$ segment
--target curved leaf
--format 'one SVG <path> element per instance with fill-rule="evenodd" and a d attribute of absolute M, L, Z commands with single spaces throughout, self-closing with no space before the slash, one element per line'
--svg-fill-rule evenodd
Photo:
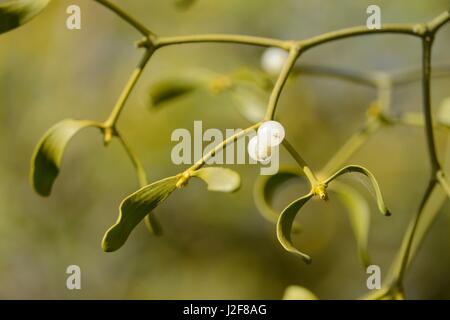
<path fill-rule="evenodd" d="M 355 237 L 360 258 L 365 267 L 370 266 L 368 251 L 368 242 L 370 222 L 370 208 L 365 199 L 358 191 L 346 184 L 336 181 L 334 181 L 329 188 L 336 194 L 346 207 L 349 218 Z"/>
<path fill-rule="evenodd" d="M 358 173 L 362 174 L 367 177 L 373 188 L 375 192 L 375 196 L 377 203 L 377 205 L 381 213 L 387 216 L 391 215 L 384 202 L 382 194 L 377 181 L 373 174 L 365 168 L 361 166 L 349 165 L 338 171 L 325 181 L 325 184 L 329 184 L 330 182 L 343 175 L 349 173 Z"/>
<path fill-rule="evenodd" d="M 36 16 L 49 4 L 50 0 L 15 0 L 0 5 L 0 34 L 7 32 L 20 26 L 26 23 Z"/>
<path fill-rule="evenodd" d="M 207 185 L 209 191 L 226 192 L 233 192 L 239 189 L 241 182 L 239 174 L 234 171 L 230 169 L 219 167 L 209 167 L 196 170 L 191 176 L 202 179 Z"/>
<path fill-rule="evenodd" d="M 309 290 L 301 286 L 293 285 L 287 287 L 284 293 L 283 300 L 318 300 L 318 297 L 313 293 Z"/>
<path fill-rule="evenodd" d="M 270 204 L 277 188 L 284 183 L 291 179 L 298 178 L 302 176 L 300 171 L 293 167 L 287 167 L 285 168 L 280 168 L 276 174 L 272 175 L 261 175 L 257 178 L 254 189 L 254 198 L 257 209 L 266 220 L 273 223 L 277 223 L 278 219 L 280 213 L 275 210 Z M 298 232 L 300 228 L 298 224 L 294 223 L 293 232 Z"/>
<path fill-rule="evenodd" d="M 32 157 L 30 176 L 30 181 L 36 192 L 42 196 L 49 196 L 54 182 L 59 173 L 60 168 L 65 148 L 70 139 L 82 129 L 89 127 L 101 127 L 98 123 L 86 120 L 73 120 L 69 119 L 58 123 L 48 130 L 37 146 Z"/>
<path fill-rule="evenodd" d="M 309 200 L 313 197 L 314 193 L 310 193 L 305 196 L 301 197 L 290 204 L 283 210 L 279 217 L 277 224 L 277 236 L 279 241 L 286 250 L 293 253 L 298 255 L 307 263 L 311 263 L 311 258 L 307 255 L 301 252 L 295 248 L 292 242 L 291 237 L 291 233 L 295 217 L 299 211 L 304 205 Z"/>
<path fill-rule="evenodd" d="M 119 216 L 117 222 L 106 232 L 102 242 L 102 247 L 105 252 L 110 252 L 115 251 L 121 247 L 126 241 L 132 231 L 136 226 L 140 222 L 155 208 L 162 202 L 177 188 L 176 186 L 178 178 L 174 176 L 153 183 L 137 191 L 126 198 L 121 202 Z"/>

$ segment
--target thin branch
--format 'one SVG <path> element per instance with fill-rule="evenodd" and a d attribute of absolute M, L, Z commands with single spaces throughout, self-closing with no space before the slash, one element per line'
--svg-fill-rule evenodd
<path fill-rule="evenodd" d="M 363 128 L 350 137 L 347 141 L 332 157 L 320 171 L 320 177 L 326 177 L 333 173 L 338 169 L 359 149 L 376 130 L 380 128 L 381 124 L 381 121 L 377 119 L 370 119 Z"/>
<path fill-rule="evenodd" d="M 121 8 L 112 3 L 108 0 L 93 0 L 95 1 L 112 11 L 132 26 L 137 30 L 143 35 L 148 38 L 151 35 L 155 35 L 141 23 L 121 9 Z"/>
<path fill-rule="evenodd" d="M 264 120 L 268 121 L 273 119 L 275 114 L 276 108 L 282 91 L 291 71 L 297 60 L 300 54 L 300 50 L 297 46 L 293 46 L 290 51 L 287 59 L 284 64 L 277 81 L 272 91 L 266 113 Z"/>
<path fill-rule="evenodd" d="M 360 26 L 342 29 L 326 33 L 307 39 L 298 41 L 303 50 L 308 50 L 319 45 L 334 41 L 357 36 L 366 35 L 371 35 L 387 33 L 396 34 L 401 34 L 415 36 L 420 36 L 417 31 L 416 25 L 410 24 L 386 24 L 380 29 L 368 29 L 367 26 Z"/>
<path fill-rule="evenodd" d="M 277 47 L 286 50 L 290 50 L 290 43 L 291 42 L 277 39 L 260 37 L 241 35 L 224 34 L 201 34 L 197 35 L 176 36 L 164 37 L 160 37 L 155 40 L 153 44 L 156 48 L 161 48 L 167 46 L 194 43 L 229 43 L 267 47 Z M 137 45 L 139 46 L 143 46 L 147 40 L 144 40 Z"/>
<path fill-rule="evenodd" d="M 114 129 L 120 115 L 120 114 L 132 91 L 140 77 L 146 65 L 153 53 L 153 50 L 147 49 L 142 59 L 137 66 L 133 72 L 122 92 L 111 113 L 105 123 L 105 127 L 109 128 Z"/>
<path fill-rule="evenodd" d="M 284 139 L 282 143 L 285 148 L 288 152 L 298 164 L 310 183 L 311 187 L 315 187 L 319 182 L 319 181 L 314 173 L 310 168 L 306 162 L 296 150 L 288 141 L 287 139 Z"/>
<path fill-rule="evenodd" d="M 120 142 L 126 152 L 134 167 L 138 178 L 138 180 L 140 187 L 145 187 L 148 183 L 147 174 L 146 176 L 145 170 L 141 162 L 137 156 L 134 153 L 128 144 L 124 139 L 122 135 L 117 132 L 116 131 L 116 136 L 117 138 Z"/>

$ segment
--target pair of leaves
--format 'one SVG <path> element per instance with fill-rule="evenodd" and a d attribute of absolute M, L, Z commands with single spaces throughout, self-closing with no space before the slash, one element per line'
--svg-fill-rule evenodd
<path fill-rule="evenodd" d="M 177 188 L 178 177 L 172 177 L 154 183 L 142 188 L 125 199 L 121 205 L 119 218 L 116 224 L 107 231 L 102 244 L 105 251 L 114 251 L 121 247 L 137 224 L 146 217 L 145 223 L 152 232 L 159 235 L 161 228 L 151 211 L 168 197 Z M 67 145 L 72 138 L 83 129 L 91 127 L 102 129 L 102 125 L 96 122 L 87 120 L 76 120 L 68 119 L 57 124 L 47 131 L 37 146 L 32 157 L 30 176 L 31 183 L 37 193 L 43 196 L 49 196 L 55 180 L 59 173 L 63 156 Z M 220 168 L 202 168 L 192 173 L 192 176 L 199 178 L 207 183 L 209 191 L 230 192 L 236 191 L 240 185 L 240 178 L 238 174 L 230 169 Z M 134 164 L 139 175 L 141 183 L 147 179 L 140 164 L 135 158 Z M 131 152 L 120 137 L 127 152 Z"/>
<path fill-rule="evenodd" d="M 39 14 L 49 4 L 50 0 L 15 0 L 0 5 L 0 34 L 7 32 L 21 26 L 29 21 Z"/>
<path fill-rule="evenodd" d="M 135 192 L 123 200 L 120 206 L 119 217 L 117 221 L 106 233 L 102 242 L 102 247 L 104 251 L 109 252 L 115 251 L 122 247 L 133 230 L 141 220 L 172 194 L 178 187 L 180 176 L 173 176 L 153 183 Z M 204 181 L 207 185 L 209 191 L 228 192 L 235 192 L 240 186 L 240 178 L 237 173 L 229 169 L 217 167 L 210 167 L 197 170 L 190 175 L 196 177 Z"/>
<path fill-rule="evenodd" d="M 364 200 L 360 197 L 356 196 L 357 192 L 346 185 L 342 190 L 342 184 L 333 183 L 331 189 L 338 190 L 337 193 L 348 207 L 350 214 L 350 220 L 352 224 L 358 244 L 358 249 L 362 260 L 366 265 L 368 262 L 367 248 L 368 230 L 369 224 L 366 211 L 367 207 L 363 204 Z M 300 256 L 306 263 L 311 263 L 311 258 L 296 248 L 292 242 L 291 235 L 294 221 L 299 211 L 316 193 L 312 189 L 311 192 L 304 196 L 297 199 L 290 204 L 283 210 L 278 219 L 277 226 L 277 236 L 279 241 L 286 250 Z M 384 203 L 378 183 L 372 173 L 363 167 L 351 165 L 343 168 L 322 183 L 325 188 L 337 178 L 347 173 L 356 173 L 363 174 L 371 184 L 374 189 L 379 211 L 386 216 L 391 215 Z"/>

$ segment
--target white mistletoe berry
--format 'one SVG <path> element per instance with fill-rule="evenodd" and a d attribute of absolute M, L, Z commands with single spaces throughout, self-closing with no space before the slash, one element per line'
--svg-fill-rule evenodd
<path fill-rule="evenodd" d="M 269 161 L 271 157 L 272 153 L 271 147 L 266 144 L 261 142 L 258 138 L 258 136 L 255 136 L 249 141 L 248 146 L 248 151 L 250 158 L 251 158 L 256 161 L 263 163 L 265 163 Z"/>
<path fill-rule="evenodd" d="M 268 73 L 272 75 L 278 75 L 281 71 L 288 57 L 288 53 L 284 50 L 279 48 L 268 48 L 263 54 L 261 60 L 261 65 L 263 70 Z"/>
<path fill-rule="evenodd" d="M 275 121 L 267 121 L 262 124 L 258 130 L 257 136 L 260 142 L 265 144 L 270 147 L 275 147 L 282 143 L 285 137 L 285 131 L 283 126 L 279 122 Z"/>

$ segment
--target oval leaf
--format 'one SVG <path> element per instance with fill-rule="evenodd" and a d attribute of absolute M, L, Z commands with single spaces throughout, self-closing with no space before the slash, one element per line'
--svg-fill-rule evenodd
<path fill-rule="evenodd" d="M 177 188 L 176 186 L 178 178 L 174 176 L 153 183 L 137 191 L 126 198 L 121 202 L 119 216 L 117 222 L 106 232 L 102 242 L 102 247 L 105 252 L 110 252 L 118 250 L 126 241 L 133 229 L 155 208 L 162 202 Z"/>
<path fill-rule="evenodd" d="M 382 194 L 377 181 L 373 174 L 365 168 L 361 166 L 349 165 L 338 171 L 325 181 L 325 185 L 331 182 L 337 178 L 345 174 L 350 173 L 358 173 L 362 174 L 367 177 L 369 181 L 375 192 L 375 196 L 377 203 L 377 205 L 381 213 L 387 216 L 391 215 L 384 202 Z"/>
<path fill-rule="evenodd" d="M 92 121 L 84 120 L 73 120 L 69 119 L 61 122 L 49 129 L 37 146 L 32 157 L 30 176 L 31 183 L 37 193 L 43 196 L 49 196 L 54 182 L 59 173 L 60 168 L 65 148 L 70 139 L 82 129 L 89 127 L 99 127 L 100 125 Z"/>
<path fill-rule="evenodd" d="M 226 192 L 233 192 L 239 189 L 241 182 L 240 177 L 238 173 L 230 169 L 218 167 L 210 167 L 206 168 L 203 168 L 196 171 L 191 175 L 201 179 L 207 184 L 209 191 Z"/>
<path fill-rule="evenodd" d="M 309 194 L 298 199 L 293 202 L 286 207 L 282 212 L 279 217 L 277 224 L 277 236 L 279 241 L 286 250 L 295 254 L 299 255 L 305 262 L 309 264 L 311 262 L 311 258 L 307 255 L 301 252 L 295 248 L 292 242 L 291 237 L 291 233 L 295 217 L 301 208 L 313 197 L 314 193 L 309 193 Z"/>
<path fill-rule="evenodd" d="M 7 32 L 20 26 L 26 23 L 36 16 L 49 4 L 50 0 L 15 0 L 0 5 L 0 34 Z"/>
<path fill-rule="evenodd" d="M 283 300 L 318 300 L 318 297 L 313 293 L 309 290 L 301 286 L 293 285 L 286 287 L 286 289 L 283 298 Z"/>
<path fill-rule="evenodd" d="M 256 181 L 254 191 L 254 199 L 258 210 L 264 218 L 268 221 L 273 223 L 277 223 L 279 214 L 271 205 L 272 200 L 275 193 L 278 187 L 289 180 L 296 178 L 300 178 L 302 176 L 300 171 L 295 168 L 287 168 L 280 168 L 276 174 L 272 175 L 260 175 Z M 298 224 L 294 223 L 293 232 L 298 232 L 300 228 Z"/>
<path fill-rule="evenodd" d="M 355 237 L 359 254 L 361 261 L 365 267 L 370 266 L 368 251 L 368 242 L 370 222 L 370 208 L 365 199 L 358 191 L 346 184 L 336 181 L 334 181 L 329 188 L 336 194 L 346 207 L 349 218 Z"/>

